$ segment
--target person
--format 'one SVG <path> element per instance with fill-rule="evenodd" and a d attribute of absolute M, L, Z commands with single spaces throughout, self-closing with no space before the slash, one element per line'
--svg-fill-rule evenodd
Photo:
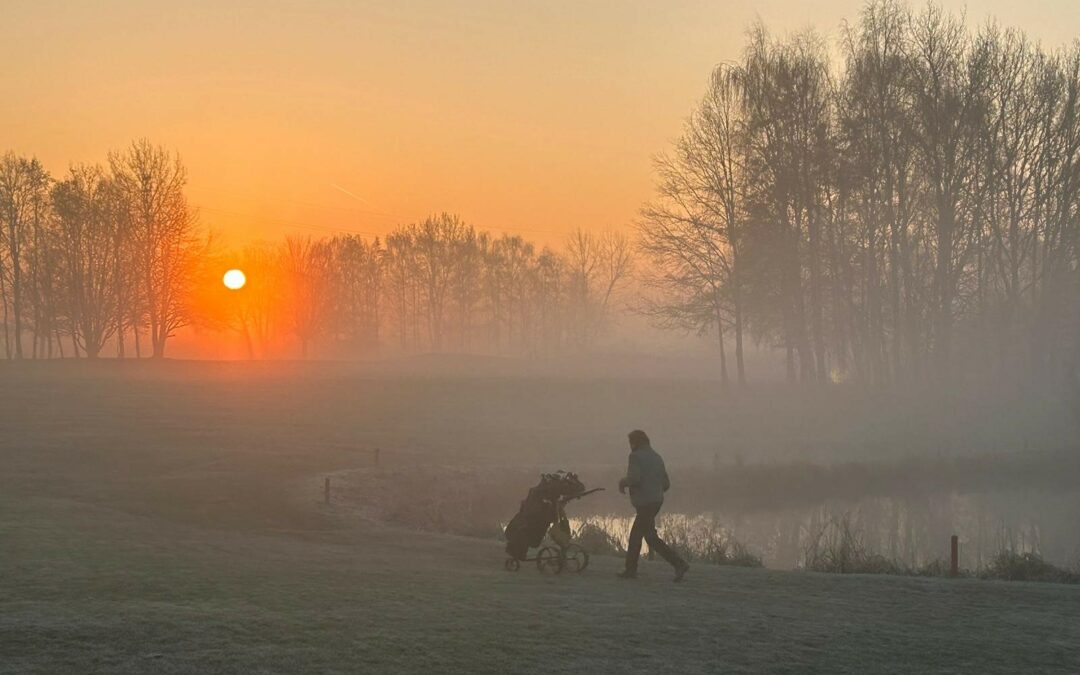
<path fill-rule="evenodd" d="M 689 564 L 685 561 L 658 536 L 655 519 L 663 504 L 664 494 L 670 487 L 670 481 L 662 458 L 651 446 L 650 439 L 643 430 L 634 430 L 628 434 L 630 451 L 627 474 L 619 483 L 619 491 L 624 494 L 629 487 L 631 505 L 636 509 L 636 516 L 630 532 L 625 561 L 625 570 L 617 576 L 626 579 L 636 578 L 642 540 L 648 543 L 650 550 L 656 552 L 675 568 L 675 581 L 680 583 L 689 569 Z"/>

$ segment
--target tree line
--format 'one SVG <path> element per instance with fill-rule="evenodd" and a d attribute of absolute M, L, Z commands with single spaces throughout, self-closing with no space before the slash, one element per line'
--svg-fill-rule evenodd
<path fill-rule="evenodd" d="M 917 13 L 898 0 L 873 0 L 842 34 L 839 64 L 830 59 L 827 45 L 810 30 L 777 40 L 760 24 L 752 26 L 740 60 L 715 68 L 706 93 L 670 150 L 657 158 L 657 197 L 643 208 L 638 226 L 641 249 L 649 261 L 647 312 L 661 325 L 717 332 L 725 380 L 728 349 L 734 346 L 736 378 L 745 383 L 743 346 L 746 339 L 783 350 L 788 380 L 819 381 L 842 378 L 878 383 L 980 372 L 1050 374 L 1075 365 L 1078 356 L 1080 172 L 1080 45 L 1050 52 L 1019 31 L 989 24 L 977 31 L 932 4 Z"/>
<path fill-rule="evenodd" d="M 207 244 L 199 238 L 195 217 L 185 198 L 186 171 L 178 156 L 142 140 L 123 151 L 108 154 L 107 165 L 77 165 L 55 180 L 37 160 L 9 153 L 0 158 L 0 320 L 5 357 L 12 359 L 75 356 L 98 357 L 106 343 L 115 343 L 116 355 L 163 356 L 169 336 L 192 320 L 187 301 Z"/>
<path fill-rule="evenodd" d="M 562 251 L 538 247 L 517 235 L 494 236 L 467 223 L 457 216 L 445 213 L 399 227 L 382 238 L 367 239 L 351 234 L 325 238 L 287 237 L 283 242 L 248 245 L 242 252 L 240 264 L 250 281 L 231 303 L 205 303 L 226 310 L 214 325 L 230 327 L 242 333 L 249 356 L 269 356 L 283 338 L 295 340 L 306 358 L 311 344 L 322 343 L 355 354 L 376 354 L 383 346 L 399 353 L 451 352 L 543 356 L 589 349 L 612 326 L 630 285 L 633 248 L 630 238 L 620 233 L 572 232 Z"/>
<path fill-rule="evenodd" d="M 305 358 L 314 344 L 336 354 L 373 355 L 384 345 L 400 352 L 450 351 L 540 355 L 591 348 L 612 324 L 630 283 L 634 244 L 625 234 L 573 232 L 561 251 L 538 247 L 519 236 L 497 236 L 476 229 L 455 215 L 441 214 L 397 228 L 382 239 L 345 235 L 324 238 L 288 237 L 282 242 L 249 244 L 238 255 L 222 251 L 200 225 L 185 196 L 187 171 L 177 154 L 141 139 L 123 151 L 109 154 L 105 165 L 75 165 L 62 178 L 51 177 L 38 160 L 9 153 L 0 158 L 0 322 L 6 359 L 105 356 L 164 357 L 169 339 L 181 328 L 240 332 L 249 357 L 287 356 L 294 343 Z M 223 287 L 220 274 L 231 265 L 241 267 L 249 281 L 242 290 L 232 292 Z"/>
<path fill-rule="evenodd" d="M 454 351 L 542 356 L 591 349 L 628 308 L 645 314 L 661 327 L 716 334 L 721 378 L 747 382 L 747 344 L 780 351 L 789 381 L 854 380 L 878 384 L 976 373 L 1049 375 L 1075 371 L 1080 343 L 1080 44 L 1050 52 L 1016 30 L 988 24 L 976 31 L 932 4 L 917 13 L 898 0 L 872 0 L 839 39 L 839 64 L 812 30 L 777 39 L 760 24 L 752 26 L 740 60 L 718 66 L 677 142 L 656 160 L 657 192 L 639 213 L 636 241 L 618 232 L 573 232 L 557 251 L 512 235 L 494 236 L 450 214 L 435 215 L 373 239 L 349 235 L 254 244 L 228 256 L 208 237 L 185 198 L 186 170 L 176 154 L 141 139 L 99 166 L 79 165 L 55 179 L 35 159 L 9 154 L 0 159 L 0 334 L 6 358 L 113 355 L 162 357 L 170 337 L 183 326 L 240 333 L 250 357 L 308 354 L 314 344 L 326 353 Z M 244 269 L 249 284 L 230 294 L 219 283 L 226 262 Z"/>

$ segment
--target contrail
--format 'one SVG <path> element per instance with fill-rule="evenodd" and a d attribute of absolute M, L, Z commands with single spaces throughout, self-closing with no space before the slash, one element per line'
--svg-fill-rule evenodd
<path fill-rule="evenodd" d="M 331 187 L 355 199 L 365 205 L 369 207 L 372 205 L 366 200 L 346 189 L 332 182 Z"/>

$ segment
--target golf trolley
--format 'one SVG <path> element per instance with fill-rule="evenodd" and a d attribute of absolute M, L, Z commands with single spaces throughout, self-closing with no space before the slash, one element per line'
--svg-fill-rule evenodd
<path fill-rule="evenodd" d="M 506 527 L 506 551 L 508 556 L 504 564 L 506 571 L 518 571 L 522 562 L 535 562 L 540 573 L 558 574 L 566 570 L 573 572 L 582 572 L 589 565 L 589 555 L 581 546 L 573 542 L 569 520 L 565 512 L 565 504 L 603 489 L 599 487 L 588 491 L 574 473 L 559 471 L 551 474 L 542 474 L 540 483 L 530 489 L 518 512 Z M 529 548 L 539 547 L 535 557 L 528 557 Z M 555 545 L 542 545 L 546 534 Z"/>

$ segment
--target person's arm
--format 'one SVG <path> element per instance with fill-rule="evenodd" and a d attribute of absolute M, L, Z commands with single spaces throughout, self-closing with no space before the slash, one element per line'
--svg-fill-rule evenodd
<path fill-rule="evenodd" d="M 670 480 L 667 472 L 666 471 L 666 467 L 662 467 L 663 473 L 663 491 L 666 492 L 670 489 Z"/>
<path fill-rule="evenodd" d="M 637 486 L 640 482 L 640 468 L 635 460 L 635 456 L 632 451 L 629 457 L 627 475 L 619 481 L 619 489 L 621 493 L 628 487 Z"/>

